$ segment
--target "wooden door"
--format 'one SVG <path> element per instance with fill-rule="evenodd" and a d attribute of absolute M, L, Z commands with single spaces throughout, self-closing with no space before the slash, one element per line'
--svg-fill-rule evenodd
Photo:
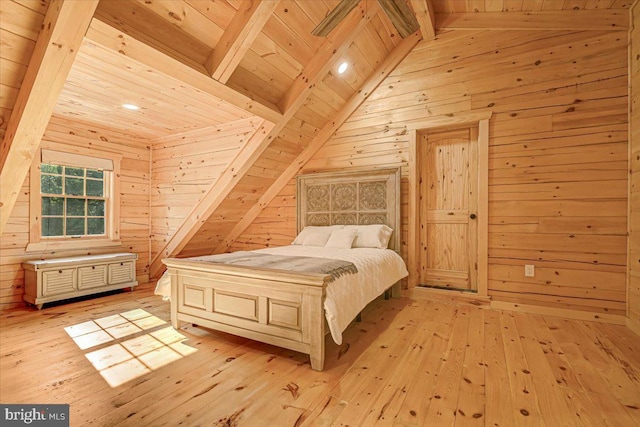
<path fill-rule="evenodd" d="M 425 133 L 418 142 L 419 206 L 419 222 L 420 226 L 419 241 L 420 253 L 418 261 L 419 267 L 419 283 L 423 285 L 477 291 L 478 250 L 478 135 L 477 128 L 458 129 Z"/>

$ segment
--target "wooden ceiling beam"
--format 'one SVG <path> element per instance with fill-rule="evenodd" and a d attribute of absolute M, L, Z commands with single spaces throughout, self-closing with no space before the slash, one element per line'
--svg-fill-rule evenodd
<path fill-rule="evenodd" d="M 341 0 L 316 27 L 312 32 L 313 36 L 323 37 L 327 36 L 358 4 L 360 0 Z"/>
<path fill-rule="evenodd" d="M 422 34 L 424 40 L 434 40 L 436 33 L 436 17 L 435 10 L 433 6 L 432 0 L 410 0 L 417 19 L 419 23 Z"/>
<path fill-rule="evenodd" d="M 420 26 L 412 9 L 407 4 L 405 0 L 378 0 L 378 2 L 391 22 L 402 38 L 406 38 L 420 28 Z"/>
<path fill-rule="evenodd" d="M 436 13 L 436 28 L 444 30 L 568 30 L 580 30 L 609 31 L 614 30 L 627 31 L 629 27 L 629 15 L 627 10 L 613 9 L 591 9 L 587 10 L 567 10 L 514 12 L 452 13 Z"/>
<path fill-rule="evenodd" d="M 422 38 L 421 32 L 417 31 L 403 40 L 384 60 L 372 73 L 356 94 L 338 111 L 304 150 L 265 192 L 254 206 L 248 211 L 223 240 L 215 252 L 219 253 L 228 250 L 232 244 L 253 222 L 258 216 L 319 150 L 349 118 L 367 99 L 412 50 Z"/>
<path fill-rule="evenodd" d="M 32 162 L 35 156 L 55 106 L 96 9 L 99 0 L 90 0 L 79 2 L 72 0 L 51 0 L 13 109 L 0 149 L 0 182 L 2 186 L 2 194 L 0 204 L 0 234 L 3 232 Z"/>
<path fill-rule="evenodd" d="M 112 50 L 168 76 L 180 81 L 257 116 L 265 119 L 274 123 L 280 121 L 283 116 L 278 107 L 272 104 L 258 102 L 211 78 L 203 65 L 186 64 L 171 57 L 138 40 L 133 37 L 114 28 L 98 19 L 94 19 L 90 26 L 86 36 L 91 42 Z"/>
<path fill-rule="evenodd" d="M 353 11 L 328 35 L 326 40 L 313 58 L 282 98 L 278 104 L 280 109 L 285 115 L 290 111 L 295 112 L 302 106 L 315 86 L 335 65 L 336 60 L 346 53 L 357 36 L 374 16 L 380 11 L 379 4 L 361 2 L 354 13 Z"/>
<path fill-rule="evenodd" d="M 259 0 L 249 0 L 241 3 L 238 10 L 221 38 L 208 58 L 205 64 L 206 69 L 213 78 L 223 83 L 227 82 L 240 62 L 279 4 L 280 0 L 263 1 Z"/>

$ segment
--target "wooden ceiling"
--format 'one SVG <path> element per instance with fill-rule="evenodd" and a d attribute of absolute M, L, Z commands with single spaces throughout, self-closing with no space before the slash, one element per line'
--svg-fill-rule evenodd
<path fill-rule="evenodd" d="M 270 1 L 254 6 L 248 0 L 101 0 L 54 110 L 54 114 L 90 123 L 108 124 L 150 139 L 245 118 L 253 113 L 274 122 L 287 107 L 306 68 L 327 42 L 327 38 L 312 36 L 311 31 L 340 1 L 336 0 L 294 0 Z M 409 4 L 417 11 L 424 28 L 430 12 L 441 32 L 449 27 L 498 25 L 499 15 L 488 21 L 482 16 L 499 14 L 512 20 L 514 11 L 529 13 L 531 22 L 540 14 L 562 11 L 574 12 L 628 7 L 629 0 L 410 0 Z M 323 102 L 330 111 L 353 96 L 373 70 L 401 40 L 387 16 L 378 9 L 376 0 L 366 0 L 351 15 L 366 14 L 368 8 L 374 11 L 358 40 L 338 58 L 334 55 L 329 73 L 320 80 L 327 90 Z M 16 25 L 31 26 L 30 34 L 34 42 L 46 11 L 47 1 L 17 1 L 2 1 L 7 18 L 16 16 Z M 208 89 L 202 77 L 211 75 L 225 86 L 227 96 L 215 95 L 221 85 L 211 85 Z M 26 69 L 4 70 L 3 79 L 21 80 Z M 353 65 L 345 75 L 337 76 L 335 65 L 344 59 Z M 135 103 L 143 108 L 134 114 L 122 108 L 122 103 Z M 148 55 L 149 47 L 158 52 L 155 58 Z M 0 129 L 6 129 L 8 118 L 6 114 Z M 228 103 L 228 96 L 235 98 L 233 103 Z M 130 43 L 121 41 L 131 36 Z M 8 111 L 12 105 L 3 105 Z"/>
<path fill-rule="evenodd" d="M 1 0 L 0 5 L 2 39 L 0 96 L 3 199 L 0 208 L 0 224 L 3 229 L 51 114 L 87 124 L 107 125 L 152 142 L 167 136 L 257 116 L 266 124 L 241 165 L 247 172 L 271 143 L 294 145 L 295 167 L 283 164 L 269 191 L 277 194 L 277 185 L 283 185 L 298 171 L 302 161 L 313 154 L 420 41 L 437 42 L 437 34 L 444 31 L 493 28 L 532 29 L 611 28 L 626 22 L 630 0 L 407 0 L 422 28 L 403 40 L 375 0 L 364 0 L 326 37 L 314 37 L 311 32 L 339 0 L 272 0 L 259 2 L 244 0 L 83 0 L 83 12 L 72 0 Z M 170 243 L 162 255 L 178 254 L 195 234 L 193 223 Z M 238 184 L 236 174 L 221 184 L 223 193 Z M 122 103 L 138 104 L 142 109 L 134 112 L 123 109 Z M 350 66 L 344 74 L 337 74 L 337 65 L 345 60 Z M 199 213 L 210 216 L 216 208 L 205 204 Z M 225 235 L 210 245 L 214 249 L 225 242 Z M 238 233 L 237 225 L 229 234 Z"/>
<path fill-rule="evenodd" d="M 252 112 L 275 123 L 287 109 L 299 93 L 307 78 L 304 73 L 323 71 L 327 64 L 314 64 L 313 59 L 319 56 L 335 63 L 342 59 L 322 51 L 340 49 L 347 61 L 347 54 L 353 58 L 352 69 L 336 83 L 335 73 L 319 76 L 328 89 L 325 101 L 329 109 L 344 102 L 354 94 L 372 71 L 401 40 L 384 14 L 378 11 L 376 2 L 364 2 L 361 8 L 352 14 L 350 21 L 354 25 L 365 20 L 370 23 L 361 25 L 367 36 L 361 38 L 353 48 L 339 46 L 341 39 L 327 45 L 328 38 L 312 36 L 311 31 L 338 1 L 274 1 L 255 3 L 245 1 L 204 1 L 198 0 L 166 1 L 100 0 L 95 16 L 56 108 L 55 114 L 78 116 L 90 122 L 110 120 L 131 131 L 154 138 L 199 127 L 206 127 L 243 118 Z M 139 104 L 142 108 L 138 115 L 122 112 L 118 105 L 125 102 Z M 215 96 L 220 85 L 225 85 L 232 102 L 226 97 Z M 151 58 L 149 47 L 156 51 L 157 63 Z M 116 114 L 115 119 L 104 117 L 109 110 Z"/>

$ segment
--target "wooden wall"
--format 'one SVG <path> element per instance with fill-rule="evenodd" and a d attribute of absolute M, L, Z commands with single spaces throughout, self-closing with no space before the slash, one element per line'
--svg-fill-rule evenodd
<path fill-rule="evenodd" d="M 628 124 L 627 103 L 627 32 L 601 31 L 452 31 L 440 34 L 435 42 L 422 42 L 304 168 L 304 172 L 361 167 L 376 167 L 403 164 L 403 176 L 408 176 L 408 125 L 440 116 L 453 115 L 474 110 L 489 110 L 494 113 L 490 122 L 489 173 L 489 295 L 504 306 L 532 306 L 550 313 L 573 309 L 591 316 L 625 318 Z M 294 184 L 293 180 L 238 240 L 232 249 L 253 248 L 290 242 L 295 234 Z M 403 214 L 407 225 L 407 187 L 413 183 L 403 179 Z M 535 264 L 536 277 L 524 278 L 524 264 Z M 403 234 L 405 245 L 408 229 Z"/>
<path fill-rule="evenodd" d="M 478 110 L 493 111 L 490 128 L 489 263 L 489 296 L 507 306 L 526 305 L 558 312 L 563 309 L 577 310 L 601 316 L 625 316 L 640 324 L 640 269 L 636 269 L 640 244 L 630 238 L 628 305 L 626 301 L 628 165 L 628 33 L 605 31 L 490 31 L 444 31 L 435 42 L 422 42 L 401 65 L 304 168 L 304 172 L 354 168 L 402 166 L 403 256 L 407 257 L 408 216 L 408 171 L 408 128 L 419 121 Z M 123 153 L 121 211 L 123 248 L 139 253 L 138 278 L 146 281 L 149 262 L 233 157 L 255 125 L 250 119 L 198 132 L 191 132 L 154 142 L 153 154 L 148 141 L 104 128 L 90 127 L 55 118 L 47 129 L 46 138 L 79 146 L 95 146 Z M 0 138 L 4 130 L 37 36 L 35 22 L 41 22 L 47 6 L 41 2 L 3 2 L 2 49 L 0 53 Z M 28 236 L 28 177 L 0 245 L 0 309 L 20 304 L 23 278 L 20 261 L 50 254 L 24 254 Z M 291 181 L 230 249 L 245 249 L 290 243 L 295 234 L 295 181 Z M 318 111 L 304 110 L 297 116 L 305 128 L 319 128 L 334 112 L 319 94 L 309 103 Z M 632 171 L 640 170 L 640 143 L 637 129 L 632 129 Z M 631 236 L 635 230 L 636 175 L 631 177 Z M 631 85 L 638 82 L 637 50 L 632 42 Z M 536 265 L 536 278 L 524 278 L 524 264 Z M 637 116 L 636 94 L 631 97 L 633 123 Z M 252 175 L 253 190 L 264 184 Z M 255 170 L 271 171 L 270 165 L 256 165 Z M 638 5 L 636 0 L 633 21 L 637 23 Z M 631 39 L 639 39 L 635 29 Z"/>
<path fill-rule="evenodd" d="M 640 334 L 640 2 L 636 1 L 631 9 L 630 30 L 629 66 L 630 100 L 629 104 L 630 110 L 630 184 L 629 235 L 629 282 L 627 300 L 627 325 L 638 334 Z"/>
<path fill-rule="evenodd" d="M 255 132 L 262 121 L 256 118 L 250 118 L 227 123 L 221 125 L 166 137 L 153 142 L 151 211 L 152 217 L 151 250 L 152 260 L 175 233 L 179 227 L 205 193 L 216 181 L 236 155 L 240 149 Z"/>
<path fill-rule="evenodd" d="M 2 0 L 2 23 L 0 30 L 1 47 L 0 52 L 0 90 L 0 141 L 3 137 L 30 59 L 47 9 L 48 1 L 30 2 L 17 2 Z"/>
<path fill-rule="evenodd" d="M 150 157 L 151 150 L 147 141 L 113 130 L 91 126 L 86 126 L 79 122 L 71 122 L 66 119 L 53 116 L 42 140 L 86 148 L 91 147 L 104 151 L 110 151 L 122 154 L 120 182 L 120 224 L 122 251 L 137 252 L 136 276 L 140 283 L 148 282 L 150 218 L 149 213 Z M 28 253 L 24 253 L 29 240 L 29 176 L 23 184 L 23 189 L 9 219 L 6 232 L 0 238 L 0 310 L 22 305 L 22 297 L 24 286 L 24 271 L 20 265 L 22 261 L 53 256 L 60 257 L 94 253 L 114 252 L 113 248 L 86 250 Z"/>

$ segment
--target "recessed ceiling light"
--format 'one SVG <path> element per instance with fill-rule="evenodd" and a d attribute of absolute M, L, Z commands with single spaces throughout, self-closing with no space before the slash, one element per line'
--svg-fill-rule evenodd
<path fill-rule="evenodd" d="M 140 108 L 139 106 L 132 104 L 122 104 L 122 108 L 123 107 L 130 110 L 139 110 Z"/>
<path fill-rule="evenodd" d="M 348 66 L 347 62 L 342 62 L 338 68 L 338 72 L 341 74 L 345 72 L 347 70 Z"/>

